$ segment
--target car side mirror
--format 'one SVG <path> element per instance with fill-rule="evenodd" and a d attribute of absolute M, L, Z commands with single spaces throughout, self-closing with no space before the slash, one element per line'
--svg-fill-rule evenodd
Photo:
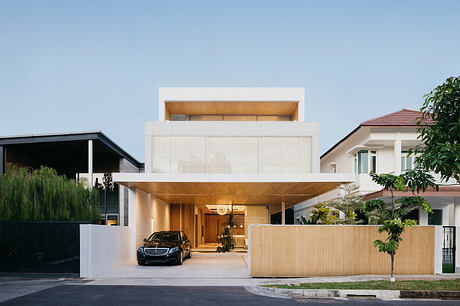
<path fill-rule="evenodd" d="M 144 238 L 143 241 L 146 242 L 147 242 L 147 238 Z"/>

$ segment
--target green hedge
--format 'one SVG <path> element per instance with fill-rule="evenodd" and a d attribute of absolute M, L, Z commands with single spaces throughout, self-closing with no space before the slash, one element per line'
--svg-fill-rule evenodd
<path fill-rule="evenodd" d="M 59 176 L 55 170 L 43 166 L 39 169 L 34 171 L 24 168 L 10 167 L 0 180 L 0 220 L 32 221 L 43 220 L 76 221 L 90 221 L 95 222 L 100 219 L 100 213 L 97 189 L 89 190 L 82 184 L 73 179 L 68 179 L 64 176 Z"/>

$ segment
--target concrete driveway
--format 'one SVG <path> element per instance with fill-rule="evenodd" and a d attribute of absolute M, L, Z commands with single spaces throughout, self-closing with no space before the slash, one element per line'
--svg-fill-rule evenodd
<path fill-rule="evenodd" d="M 259 283 L 249 276 L 247 264 L 247 254 L 193 254 L 191 259 L 186 259 L 181 266 L 175 265 L 162 265 L 140 266 L 136 264 L 121 266 L 115 269 L 97 275 L 88 285 L 141 285 L 156 286 L 161 285 L 166 286 L 170 285 L 175 286 L 237 286 L 255 285 Z"/>

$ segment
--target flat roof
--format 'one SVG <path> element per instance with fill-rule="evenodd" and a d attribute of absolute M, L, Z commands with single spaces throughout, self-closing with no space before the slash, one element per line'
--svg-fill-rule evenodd
<path fill-rule="evenodd" d="M 164 121 L 167 108 L 166 104 L 170 102 L 169 106 L 173 112 L 179 111 L 183 112 L 191 110 L 183 107 L 196 107 L 207 110 L 203 114 L 220 112 L 224 111 L 225 114 L 249 115 L 248 110 L 257 107 L 257 103 L 271 108 L 270 114 L 276 114 L 276 110 L 282 110 L 282 112 L 287 113 L 289 108 L 290 114 L 296 112 L 298 121 L 304 121 L 305 113 L 305 89 L 297 87 L 159 87 L 159 121 Z"/>
<path fill-rule="evenodd" d="M 23 144 L 48 143 L 52 143 L 76 141 L 93 140 L 98 140 L 120 157 L 124 158 L 137 167 L 142 167 L 143 163 L 140 162 L 115 143 L 100 131 L 89 131 L 85 132 L 60 133 L 46 134 L 36 134 L 12 136 L 0 136 L 0 146 L 16 145 Z"/>
<path fill-rule="evenodd" d="M 149 173 L 113 173 L 113 181 L 122 185 L 132 188 L 136 188 L 165 201 L 169 203 L 192 204 L 255 204 L 279 204 L 283 201 L 291 205 L 296 204 L 336 188 L 342 183 L 349 183 L 354 181 L 356 175 L 349 173 L 319 173 L 297 174 L 209 174 L 203 173 L 185 174 Z"/>

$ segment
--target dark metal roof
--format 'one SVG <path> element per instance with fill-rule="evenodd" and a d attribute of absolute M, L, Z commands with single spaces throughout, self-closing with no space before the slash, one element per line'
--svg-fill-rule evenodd
<path fill-rule="evenodd" d="M 91 131 L 87 132 L 64 133 L 56 134 L 38 134 L 14 136 L 4 136 L 0 137 L 0 146 L 5 145 L 25 144 L 44 143 L 50 143 L 89 140 L 98 140 L 119 156 L 119 157 L 124 158 L 130 162 L 137 167 L 140 168 L 144 165 L 137 160 L 115 143 L 111 140 L 104 134 L 100 131 Z"/>

